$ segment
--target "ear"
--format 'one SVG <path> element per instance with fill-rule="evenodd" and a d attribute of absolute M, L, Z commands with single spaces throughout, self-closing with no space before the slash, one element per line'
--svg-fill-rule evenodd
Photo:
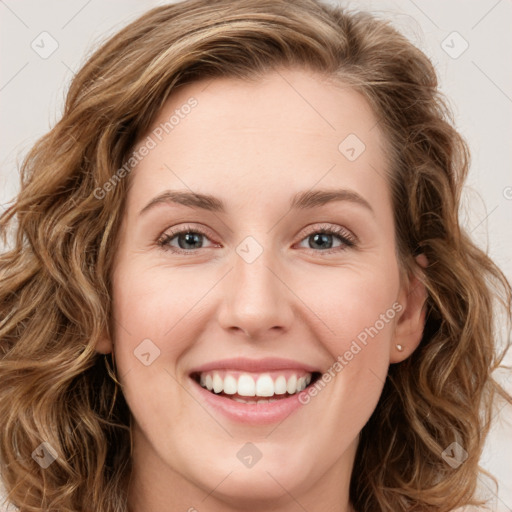
<path fill-rule="evenodd" d="M 393 342 L 390 347 L 390 363 L 397 363 L 406 359 L 417 347 L 421 341 L 425 324 L 427 292 L 424 285 L 418 277 L 416 272 L 411 272 L 406 278 L 401 286 L 398 302 L 403 306 L 402 310 L 396 321 L 395 330 L 395 336 Z M 428 260 L 424 254 L 420 254 L 415 258 L 418 265 L 424 268 L 428 266 Z M 397 350 L 397 345 L 402 347 L 401 351 Z"/>
<path fill-rule="evenodd" d="M 105 327 L 100 338 L 97 342 L 95 348 L 96 351 L 103 354 L 107 354 L 112 352 L 113 350 L 113 345 L 111 341 L 106 328 Z"/>

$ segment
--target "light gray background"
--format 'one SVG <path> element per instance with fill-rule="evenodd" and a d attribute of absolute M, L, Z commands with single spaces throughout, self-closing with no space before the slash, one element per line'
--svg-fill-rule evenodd
<path fill-rule="evenodd" d="M 512 222 L 512 175 L 511 171 L 512 119 L 512 3 L 508 0 L 386 0 L 380 1 L 358 0 L 343 3 L 354 9 L 369 10 L 391 21 L 432 59 L 438 70 L 442 89 L 450 100 L 458 128 L 469 142 L 472 152 L 472 165 L 461 212 L 463 222 L 477 242 L 486 248 L 512 281 L 512 238 L 509 233 Z M 112 34 L 150 8 L 167 3 L 148 0 L 88 0 L 71 0 L 66 2 L 53 0 L 0 0 L 0 129 L 0 209 L 13 198 L 18 188 L 17 164 L 36 140 L 53 126 L 60 116 L 66 91 L 70 80 L 94 48 Z M 512 407 L 502 403 L 481 461 L 482 465 L 496 476 L 500 483 L 499 494 L 493 498 L 493 511 L 512 511 Z M 40 54 L 51 50 L 52 40 L 40 33 L 47 31 L 59 46 L 48 58 L 42 58 L 30 45 L 38 45 Z M 501 382 L 512 392 L 511 372 L 500 375 Z M 489 494 L 489 481 L 482 481 L 482 493 Z M 468 48 L 458 57 L 467 42 Z"/>

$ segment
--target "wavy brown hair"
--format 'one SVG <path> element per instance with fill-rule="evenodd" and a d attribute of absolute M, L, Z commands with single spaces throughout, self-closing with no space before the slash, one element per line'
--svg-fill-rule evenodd
<path fill-rule="evenodd" d="M 467 146 L 455 129 L 446 104 L 438 92 L 436 73 L 427 57 L 386 22 L 374 17 L 309 0 L 189 0 L 152 9 L 105 42 L 92 55 L 71 82 L 61 120 L 33 146 L 21 165 L 21 190 L 12 205 L 0 216 L 0 231 L 7 247 L 0 256 L 0 446 L 1 474 L 10 501 L 22 511 L 97 512 L 127 512 L 127 480 L 131 470 L 130 445 L 130 412 L 103 356 L 94 349 L 104 330 L 111 335 L 114 329 L 110 276 L 129 178 L 119 179 L 103 200 L 95 192 L 114 176 L 176 87 L 201 79 L 223 76 L 255 81 L 269 71 L 292 67 L 311 70 L 363 94 L 372 107 L 389 148 L 389 185 L 392 192 L 399 259 L 404 270 L 415 271 L 414 256 L 424 252 L 430 263 L 420 275 L 428 291 L 426 327 L 419 348 L 402 363 L 391 365 L 380 401 L 361 434 L 350 487 L 350 499 L 357 511 L 446 511 L 473 502 L 478 475 L 483 471 L 478 465 L 498 394 L 512 401 L 491 375 L 502 362 L 505 349 L 497 340 L 497 311 L 503 306 L 508 335 L 510 327 L 511 288 L 507 280 L 490 258 L 471 241 L 458 219 L 461 190 L 469 165 Z M 446 463 L 441 452 L 456 440 L 469 456 L 458 468 Z M 56 451 L 57 459 L 44 470 L 31 455 L 45 441 Z"/>

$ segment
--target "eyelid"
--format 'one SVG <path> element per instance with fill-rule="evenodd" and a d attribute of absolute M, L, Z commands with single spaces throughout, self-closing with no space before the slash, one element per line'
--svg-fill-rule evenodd
<path fill-rule="evenodd" d="M 198 251 L 196 250 L 186 250 L 169 246 L 165 243 L 176 237 L 177 235 L 189 232 L 201 234 L 213 243 L 216 244 L 212 239 L 213 237 L 208 229 L 190 224 L 184 224 L 168 228 L 156 239 L 156 244 L 160 249 L 165 250 L 179 254 L 183 254 L 190 255 Z M 208 249 L 209 247 L 202 249 Z"/>
<path fill-rule="evenodd" d="M 188 223 L 184 223 L 186 224 L 171 227 L 166 229 L 161 236 L 167 235 L 167 234 L 175 236 L 177 234 L 185 232 L 196 232 L 204 235 L 210 238 L 214 238 L 213 233 L 208 229 L 204 227 Z"/>
<path fill-rule="evenodd" d="M 305 249 L 316 254 L 329 254 L 343 251 L 345 249 L 357 246 L 359 241 L 358 237 L 345 227 L 340 225 L 325 223 L 319 223 L 305 227 L 300 231 L 298 240 L 294 245 L 301 243 L 310 236 L 316 233 L 325 233 L 339 238 L 345 247 L 337 247 L 324 250 L 317 250 L 310 248 Z M 212 240 L 214 237 L 207 228 L 191 225 L 193 224 L 185 224 L 174 227 L 168 228 L 156 239 L 156 245 L 161 249 L 177 254 L 192 255 L 201 249 L 208 249 L 212 247 L 207 247 L 187 250 L 170 246 L 169 247 L 168 242 L 177 236 L 184 233 L 191 232 L 201 234 L 218 247 L 220 245 Z"/>
<path fill-rule="evenodd" d="M 351 231 L 346 227 L 334 224 L 326 223 L 318 223 L 305 227 L 299 234 L 299 242 L 303 240 L 304 238 L 313 234 L 317 232 L 325 232 L 330 233 L 345 239 L 352 244 L 356 245 L 359 241 L 358 237 Z"/>

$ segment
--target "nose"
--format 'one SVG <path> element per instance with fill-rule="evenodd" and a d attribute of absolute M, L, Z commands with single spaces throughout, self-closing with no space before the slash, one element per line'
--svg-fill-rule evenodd
<path fill-rule="evenodd" d="M 222 292 L 222 301 L 219 308 L 218 321 L 222 328 L 229 331 L 239 331 L 252 339 L 263 339 L 288 331 L 293 321 L 293 309 L 292 305 L 293 295 L 287 285 L 284 273 L 268 250 L 264 250 L 262 254 L 250 264 L 237 254 L 234 254 L 234 267 L 224 281 Z"/>

